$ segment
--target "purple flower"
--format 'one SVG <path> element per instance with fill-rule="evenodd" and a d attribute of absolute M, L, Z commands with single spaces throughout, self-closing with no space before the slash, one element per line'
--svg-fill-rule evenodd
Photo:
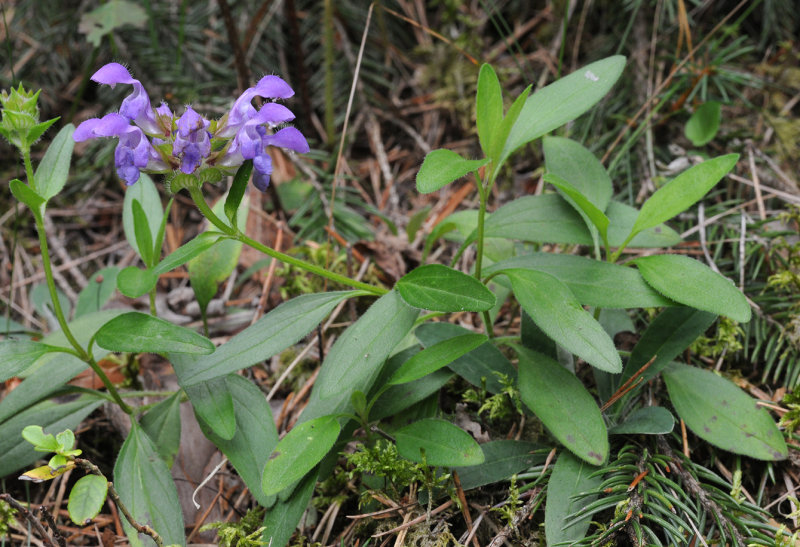
<path fill-rule="evenodd" d="M 294 116 L 290 111 L 281 105 L 274 103 L 267 103 L 249 119 L 242 124 L 220 164 L 233 166 L 241 164 L 245 160 L 252 159 L 254 167 L 253 180 L 254 185 L 261 191 L 265 191 L 269 183 L 272 167 L 272 162 L 267 150 L 267 146 L 276 146 L 290 149 L 300 153 L 306 153 L 310 150 L 307 141 L 298 130 L 292 127 L 286 127 L 271 135 L 267 133 L 265 123 L 272 126 L 292 120 Z"/>
<path fill-rule="evenodd" d="M 156 119 L 147 93 L 139 80 L 133 78 L 125 67 L 118 63 L 110 63 L 105 65 L 92 75 L 91 79 L 99 83 L 108 85 L 112 87 L 119 83 L 133 85 L 135 91 L 123 100 L 120 109 L 119 114 L 134 122 L 145 132 L 149 134 L 163 134 L 165 129 Z"/>
<path fill-rule="evenodd" d="M 211 149 L 210 135 L 207 129 L 210 123 L 194 111 L 191 107 L 187 106 L 185 112 L 177 121 L 177 133 L 173 145 L 173 155 L 181 159 L 180 169 L 184 174 L 191 174 L 209 154 Z"/>
<path fill-rule="evenodd" d="M 256 116 L 257 112 L 252 103 L 254 97 L 286 99 L 294 95 L 293 89 L 283 80 L 276 76 L 269 75 L 263 77 L 256 86 L 246 89 L 233 104 L 229 113 L 220 125 L 216 133 L 217 137 L 233 137 L 244 123 Z M 294 119 L 293 115 L 288 119 Z"/>
<path fill-rule="evenodd" d="M 133 85 L 133 92 L 123 100 L 119 112 L 84 121 L 76 130 L 73 137 L 77 142 L 100 137 L 118 137 L 119 142 L 115 151 L 115 164 L 118 175 L 130 185 L 137 181 L 141 170 L 162 171 L 179 168 L 186 175 L 215 166 L 232 168 L 240 166 L 244 161 L 252 160 L 254 167 L 253 181 L 255 186 L 263 191 L 267 188 L 272 171 L 272 162 L 267 150 L 272 145 L 304 153 L 309 151 L 308 142 L 297 129 L 286 127 L 272 134 L 271 130 L 294 119 L 292 112 L 280 104 L 269 101 L 258 110 L 251 104 L 255 97 L 278 99 L 289 98 L 295 93 L 286 82 L 277 76 L 265 76 L 255 86 L 248 89 L 235 101 L 229 113 L 219 120 L 214 134 L 209 132 L 210 122 L 188 106 L 178 120 L 165 103 L 154 109 L 142 84 L 131 76 L 125 67 L 117 63 L 109 63 L 98 70 L 92 77 L 93 81 L 113 87 L 119 83 Z"/>
<path fill-rule="evenodd" d="M 130 124 L 130 120 L 124 116 L 114 113 L 109 113 L 101 119 L 93 118 L 85 121 L 78 126 L 73 135 L 73 139 L 77 142 L 99 137 L 119 137 L 119 142 L 115 150 L 115 162 L 117 173 L 128 185 L 132 185 L 138 180 L 141 170 L 164 170 L 168 167 L 162 160 L 157 150 L 153 147 L 141 128 Z"/>

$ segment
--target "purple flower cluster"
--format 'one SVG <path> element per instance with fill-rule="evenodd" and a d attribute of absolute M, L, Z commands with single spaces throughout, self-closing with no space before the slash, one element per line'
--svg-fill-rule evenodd
<path fill-rule="evenodd" d="M 305 153 L 309 151 L 308 143 L 301 133 L 293 127 L 284 127 L 272 133 L 273 128 L 294 119 L 292 112 L 278 103 L 268 101 L 258 111 L 252 104 L 253 98 L 283 99 L 291 97 L 294 93 L 287 83 L 277 76 L 265 76 L 255 86 L 248 89 L 235 101 L 230 111 L 217 121 L 209 121 L 187 105 L 184 114 L 177 118 L 166 104 L 153 109 L 148 95 L 140 81 L 133 78 L 125 67 L 117 63 L 109 63 L 92 75 L 92 80 L 105 85 L 127 84 L 133 86 L 133 93 L 124 99 L 118 113 L 111 113 L 101 118 L 92 118 L 81 123 L 72 136 L 78 142 L 100 137 L 115 137 L 119 139 L 115 154 L 115 165 L 118 174 L 129 186 L 137 181 L 141 171 L 162 172 L 179 169 L 183 174 L 191 174 L 207 168 L 236 168 L 248 159 L 254 161 L 253 182 L 260 191 L 266 190 L 272 170 L 272 162 L 267 150 L 270 145 Z"/>

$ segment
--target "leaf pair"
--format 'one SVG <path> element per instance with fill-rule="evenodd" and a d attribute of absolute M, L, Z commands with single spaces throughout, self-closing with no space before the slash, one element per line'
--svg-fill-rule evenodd
<path fill-rule="evenodd" d="M 479 140 L 486 159 L 468 160 L 451 151 L 442 149 L 430 152 L 426 157 L 417 176 L 417 189 L 422 193 L 432 192 L 490 163 L 492 171 L 489 175 L 490 181 L 494 179 L 505 161 L 515 150 L 581 115 L 602 98 L 621 75 L 626 59 L 621 56 L 613 56 L 591 64 L 545 87 L 529 96 L 531 88 L 527 88 L 514 102 L 504 117 L 502 92 L 498 77 L 490 65 L 484 64 L 479 72 L 476 102 L 476 117 Z"/>

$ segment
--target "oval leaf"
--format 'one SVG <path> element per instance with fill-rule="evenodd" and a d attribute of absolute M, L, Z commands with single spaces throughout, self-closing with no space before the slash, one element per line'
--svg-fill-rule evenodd
<path fill-rule="evenodd" d="M 719 129 L 721 118 L 721 106 L 719 102 L 714 101 L 710 101 L 699 106 L 692 115 L 685 126 L 685 136 L 691 141 L 694 146 L 703 146 L 712 140 L 717 133 Z"/>
<path fill-rule="evenodd" d="M 485 156 L 489 157 L 494 146 L 494 136 L 503 120 L 503 103 L 501 86 L 494 69 L 488 64 L 483 64 L 479 73 L 476 100 L 476 123 L 480 144 Z"/>
<path fill-rule="evenodd" d="M 519 473 L 536 465 L 543 464 L 546 458 L 546 454 L 549 448 L 532 442 L 509 440 L 496 440 L 480 445 L 485 457 L 484 463 L 459 470 L 459 476 L 462 488 L 466 490 L 510 479 L 514 474 Z"/>
<path fill-rule="evenodd" d="M 70 492 L 68 503 L 68 509 L 69 515 L 72 521 L 79 526 L 83 526 L 89 523 L 100 511 L 106 499 L 108 488 L 108 481 L 103 477 L 96 475 L 86 475 L 77 481 Z"/>
<path fill-rule="evenodd" d="M 395 432 L 398 454 L 412 461 L 418 462 L 433 466 L 450 467 L 456 467 L 477 465 L 484 462 L 484 455 L 479 445 L 470 434 L 449 422 L 439 419 L 430 418 L 415 422 Z"/>
<path fill-rule="evenodd" d="M 589 64 L 537 91 L 527 99 L 515 123 L 511 129 L 502 152 L 500 163 L 504 161 L 512 152 L 521 146 L 580 116 L 601 99 L 611 88 L 620 76 L 625 65 L 625 57 L 617 55 Z"/>
<path fill-rule="evenodd" d="M 628 416 L 623 423 L 618 424 L 609 430 L 609 434 L 639 434 L 662 435 L 670 433 L 674 427 L 675 420 L 671 412 L 662 407 L 654 406 L 650 406 L 637 409 Z"/>
<path fill-rule="evenodd" d="M 412 306 L 433 311 L 451 312 L 464 311 L 485 311 L 490 309 L 495 305 L 496 299 L 494 295 L 485 285 L 475 278 L 459 271 L 440 264 L 429 264 L 415 269 L 407 274 L 397 282 L 395 287 L 405 301 Z"/>
<path fill-rule="evenodd" d="M 498 271 L 513 268 L 531 269 L 548 273 L 556 277 L 567 286 L 582 305 L 604 308 L 639 308 L 669 306 L 675 303 L 664 297 L 647 284 L 636 269 L 575 255 L 538 252 L 524 255 L 500 261 L 485 268 L 483 272 L 485 276 Z"/>
<path fill-rule="evenodd" d="M 406 336 L 420 312 L 405 303 L 396 291 L 392 291 L 377 300 L 357 321 L 342 333 L 324 360 L 307 405 L 299 419 L 303 421 L 322 416 L 348 412 L 352 412 L 351 395 L 356 391 L 369 393 L 385 362 L 395 348 Z"/>
<path fill-rule="evenodd" d="M 333 446 L 340 432 L 340 426 L 337 420 L 332 416 L 323 416 L 298 425 L 289 432 L 277 445 L 270 455 L 263 472 L 262 479 L 262 489 L 266 495 L 276 494 L 294 484 L 319 463 Z"/>
<path fill-rule="evenodd" d="M 599 465 L 607 460 L 609 449 L 607 430 L 599 408 L 592 397 L 577 377 L 556 361 L 526 348 L 517 345 L 513 346 L 519 355 L 519 383 L 521 399 L 540 419 L 556 438 L 574 454 L 583 460 L 594 465 Z"/>
<path fill-rule="evenodd" d="M 569 182 L 556 174 L 552 173 L 548 173 L 543 176 L 545 181 L 550 183 L 560 190 L 562 194 L 571 200 L 577 208 L 578 212 L 585 216 L 599 232 L 602 238 L 604 243 L 607 243 L 607 234 L 610 221 L 606 215 L 585 196 Z"/>
<path fill-rule="evenodd" d="M 602 485 L 602 476 L 593 476 L 595 468 L 591 467 L 568 452 L 562 452 L 559 456 L 551 475 L 548 485 L 545 509 L 545 532 L 548 546 L 561 545 L 572 545 L 584 538 L 590 524 L 591 514 L 576 521 L 571 516 L 586 507 L 596 499 L 597 495 L 583 496 L 579 495 L 597 489 Z"/>
<path fill-rule="evenodd" d="M 158 275 L 154 270 L 148 269 L 141 269 L 135 266 L 129 266 L 120 271 L 116 279 L 116 284 L 119 291 L 124 295 L 130 298 L 137 298 L 151 291 L 156 285 L 158 281 Z"/>
<path fill-rule="evenodd" d="M 185 545 L 184 525 L 180 502 L 174 481 L 165 463 L 159 456 L 150 439 L 138 424 L 134 421 L 130 432 L 119 452 L 114 468 L 114 484 L 122 501 L 137 522 L 150 525 L 161 535 L 165 544 Z M 146 535 L 138 533 L 125 519 L 121 519 L 123 526 L 132 545 L 153 545 L 152 540 Z"/>
<path fill-rule="evenodd" d="M 455 152 L 444 149 L 437 149 L 427 154 L 417 176 L 416 183 L 418 191 L 423 194 L 433 192 L 487 164 L 489 160 L 469 160 L 465 159 Z"/>
<path fill-rule="evenodd" d="M 522 308 L 528 313 L 535 324 L 553 340 L 565 349 L 576 355 L 598 369 L 608 372 L 617 373 L 622 370 L 621 360 L 613 342 L 597 320 L 583 308 L 567 286 L 550 274 L 534 270 L 513 269 L 502 271 L 511 281 L 514 293 Z"/>
<path fill-rule="evenodd" d="M 334 291 L 325 293 L 302 295 L 280 305 L 266 314 L 253 324 L 243 330 L 207 357 L 199 357 L 185 367 L 176 369 L 180 385 L 185 387 L 228 374 L 266 360 L 299 341 L 323 320 L 339 302 L 358 293 L 354 291 Z"/>
<path fill-rule="evenodd" d="M 48 200 L 58 194 L 64 186 L 68 176 L 71 159 L 75 142 L 72 137 L 75 127 L 71 123 L 64 126 L 52 141 L 36 170 L 35 175 L 36 187 L 39 193 L 44 199 Z"/>
<path fill-rule="evenodd" d="M 730 381 L 712 372 L 683 364 L 675 363 L 663 373 L 671 401 L 677 412 L 691 430 L 701 438 L 725 450 L 763 460 L 780 460 L 788 457 L 787 447 L 782 434 L 767 411 L 752 398 Z"/>
<path fill-rule="evenodd" d="M 613 192 L 613 184 L 609 175 L 604 167 L 591 151 L 577 141 L 561 137 L 545 136 L 542 142 L 547 171 L 558 176 L 567 181 L 601 211 L 605 211 L 611 199 Z"/>
<path fill-rule="evenodd" d="M 729 154 L 706 161 L 683 172 L 654 193 L 642 206 L 631 233 L 635 234 L 645 229 L 656 226 L 672 218 L 690 207 L 701 199 L 726 174 L 734 167 L 739 158 L 739 154 Z"/>
<path fill-rule="evenodd" d="M 498 379 L 503 375 L 510 379 L 516 379 L 516 370 L 512 364 L 494 344 L 486 343 L 448 364 L 450 369 L 476 387 L 484 389 L 493 394 L 501 393 L 505 388 Z M 444 322 L 428 323 L 419 326 L 414 333 L 424 347 L 429 347 L 445 340 L 471 333 L 466 329 L 457 325 Z"/>
<path fill-rule="evenodd" d="M 488 337 L 482 334 L 466 334 L 442 341 L 416 354 L 403 364 L 391 377 L 386 383 L 390 384 L 404 384 L 423 377 L 447 365 L 486 342 Z"/>
<path fill-rule="evenodd" d="M 133 200 L 138 200 L 145 214 L 150 234 L 158 234 L 164 214 L 159 194 L 151 178 L 143 172 L 135 184 L 127 188 L 123 203 L 123 228 L 126 238 L 131 246 L 141 258 L 147 251 L 140 250 L 137 243 L 133 207 Z"/>
<path fill-rule="evenodd" d="M 666 254 L 637 258 L 635 262 L 643 277 L 654 289 L 675 301 L 687 306 L 725 316 L 740 322 L 748 322 L 751 317 L 751 310 L 746 298 L 734 285 L 731 281 L 694 259 L 681 255 Z"/>
<path fill-rule="evenodd" d="M 227 385 L 225 377 L 219 377 L 188 386 L 184 386 L 184 390 L 189 399 L 200 423 L 204 422 L 216 434 L 224 440 L 231 440 L 236 432 L 237 426 L 232 395 Z M 173 360 L 173 365 L 176 365 L 177 360 Z"/>
<path fill-rule="evenodd" d="M 187 328 L 181 327 L 164 320 L 138 312 L 129 312 L 113 318 L 100 328 L 96 334 L 95 340 L 98 345 L 109 350 L 119 352 L 148 352 L 159 353 L 164 352 L 206 354 L 214 352 L 215 346 L 209 339 Z"/>
<path fill-rule="evenodd" d="M 3 382 L 19 374 L 29 367 L 43 355 L 50 352 L 62 351 L 58 348 L 37 342 L 26 340 L 18 340 L 11 339 L 0 341 L 0 382 Z"/>

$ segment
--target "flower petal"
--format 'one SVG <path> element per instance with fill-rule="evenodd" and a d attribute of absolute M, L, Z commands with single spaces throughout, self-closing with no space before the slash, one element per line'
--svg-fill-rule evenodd
<path fill-rule="evenodd" d="M 288 98 L 294 95 L 294 91 L 292 89 L 284 80 L 277 76 L 271 75 L 267 75 L 260 80 L 255 87 L 256 92 L 259 96 L 267 98 Z"/>
<path fill-rule="evenodd" d="M 307 153 L 311 150 L 305 138 L 300 131 L 293 127 L 286 127 L 271 135 L 267 135 L 263 137 L 264 144 L 270 146 L 275 146 L 290 149 L 299 153 Z"/>
<path fill-rule="evenodd" d="M 128 70 L 122 65 L 118 63 L 108 63 L 102 67 L 92 75 L 91 79 L 99 83 L 109 85 L 113 87 L 118 83 L 132 84 L 139 81 L 134 79 L 133 79 Z"/>
<path fill-rule="evenodd" d="M 249 120 L 259 124 L 266 123 L 275 125 L 293 120 L 295 117 L 293 113 L 286 107 L 277 103 L 265 103 L 255 116 L 254 116 Z"/>
<path fill-rule="evenodd" d="M 77 142 L 81 142 L 92 138 L 103 137 L 118 137 L 127 131 L 130 127 L 130 121 L 125 117 L 115 113 L 109 113 L 101 119 L 95 118 L 87 120 L 80 124 L 73 134 L 73 139 Z"/>

